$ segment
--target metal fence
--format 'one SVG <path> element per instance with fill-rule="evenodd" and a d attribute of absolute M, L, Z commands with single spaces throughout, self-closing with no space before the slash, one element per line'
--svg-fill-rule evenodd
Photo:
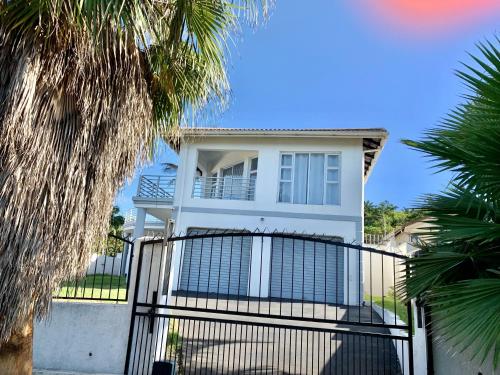
<path fill-rule="evenodd" d="M 364 243 L 368 245 L 379 245 L 384 243 L 387 239 L 387 235 L 383 234 L 373 234 L 365 233 L 364 236 Z"/>
<path fill-rule="evenodd" d="M 407 338 L 378 333 L 343 331 L 337 329 L 266 322 L 252 321 L 243 322 L 204 317 L 137 313 L 134 336 L 140 338 L 140 349 L 132 352 L 128 374 L 151 374 L 153 362 L 166 361 L 175 364 L 177 374 L 308 374 L 328 375 L 341 374 L 358 375 L 365 374 L 396 375 L 405 374 L 409 359 L 404 355 L 398 360 L 398 351 L 403 353 Z M 155 326 L 153 333 L 149 334 L 148 329 L 151 325 Z"/>
<path fill-rule="evenodd" d="M 195 177 L 193 188 L 193 198 L 217 199 L 232 200 L 254 200 L 255 198 L 256 179 L 237 176 L 228 176 L 224 177 Z"/>
<path fill-rule="evenodd" d="M 137 197 L 144 198 L 151 198 L 164 200 L 169 202 L 173 202 L 174 195 L 175 191 L 176 177 L 174 176 L 148 175 L 141 175 L 138 186 Z"/>
<path fill-rule="evenodd" d="M 109 234 L 106 240 L 97 246 L 96 250 L 92 255 L 85 274 L 79 277 L 63 282 L 60 286 L 53 294 L 53 298 L 65 300 L 77 300 L 110 301 L 119 302 L 128 300 L 128 294 L 129 278 L 131 267 L 131 258 L 133 255 L 133 242 L 129 239 Z"/>
<path fill-rule="evenodd" d="M 179 374 L 234 374 L 238 373 L 315 374 L 413 374 L 411 315 L 410 304 L 403 303 L 404 297 L 398 290 L 386 293 L 385 282 L 395 281 L 405 274 L 404 256 L 341 242 L 331 238 L 284 233 L 222 232 L 195 229 L 186 235 L 142 243 L 139 253 L 138 273 L 125 372 L 129 374 L 151 374 L 153 362 L 170 361 L 176 365 Z M 386 309 L 395 309 L 398 314 L 407 316 L 405 322 L 385 313 Z"/>

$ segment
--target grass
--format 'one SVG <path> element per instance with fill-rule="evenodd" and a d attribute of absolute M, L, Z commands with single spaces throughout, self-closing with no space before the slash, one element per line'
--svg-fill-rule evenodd
<path fill-rule="evenodd" d="M 401 320 L 407 324 L 408 324 L 408 320 L 407 307 L 405 303 L 396 298 L 392 295 L 382 297 L 380 296 L 373 296 L 365 295 L 365 300 L 371 303 L 371 301 L 381 307 L 383 306 L 386 309 L 398 315 Z"/>
<path fill-rule="evenodd" d="M 67 282 L 63 283 L 59 289 L 52 294 L 54 298 L 62 298 L 83 299 L 81 300 L 90 299 L 121 300 L 125 300 L 126 296 L 127 282 L 125 276 L 120 276 L 106 274 L 102 275 L 88 275 L 78 281 Z"/>

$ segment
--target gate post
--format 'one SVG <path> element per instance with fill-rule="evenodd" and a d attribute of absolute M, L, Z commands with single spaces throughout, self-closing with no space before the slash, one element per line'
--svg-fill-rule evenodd
<path fill-rule="evenodd" d="M 130 362 L 130 357 L 133 341 L 133 336 L 135 325 L 135 314 L 137 307 L 137 298 L 139 286 L 138 280 L 142 263 L 143 244 L 142 239 L 136 239 L 134 244 L 134 248 L 136 253 L 138 252 L 138 257 L 134 256 L 135 254 L 130 254 L 130 262 L 132 263 L 130 269 L 131 271 L 129 276 L 128 293 L 129 298 L 128 303 L 130 307 L 130 324 L 128 341 L 127 346 L 126 356 L 124 368 L 124 374 L 128 374 L 128 370 Z M 134 291 L 133 294 L 131 293 L 132 287 Z M 132 298 L 132 304 L 129 302 Z"/>
<path fill-rule="evenodd" d="M 153 342 L 151 338 L 153 337 L 159 328 L 157 323 L 153 318 L 145 316 L 145 313 L 154 313 L 156 309 L 155 305 L 159 304 L 159 296 L 161 295 L 164 278 L 163 267 L 165 266 L 164 257 L 165 253 L 163 239 L 148 241 L 144 238 L 137 240 L 135 246 L 138 250 L 138 254 L 137 261 L 133 261 L 132 275 L 130 286 L 134 288 L 132 303 L 130 307 L 130 314 L 131 318 L 124 373 L 127 374 L 131 363 L 131 358 L 132 348 L 136 347 L 139 341 L 139 355 L 136 361 L 134 353 L 134 362 L 139 366 L 144 363 L 148 363 L 156 357 L 156 350 L 149 350 L 146 357 L 146 352 L 142 353 L 143 346 Z M 138 317 L 143 320 L 141 332 L 138 331 L 138 327 L 136 321 Z M 150 329 L 144 329 L 145 322 Z"/>

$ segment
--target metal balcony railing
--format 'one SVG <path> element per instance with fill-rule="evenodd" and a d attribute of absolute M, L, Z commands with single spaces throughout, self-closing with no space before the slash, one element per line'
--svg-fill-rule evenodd
<path fill-rule="evenodd" d="M 256 180 L 253 178 L 248 178 L 236 176 L 227 176 L 225 177 L 195 177 L 192 194 L 193 198 L 217 199 L 230 200 L 255 200 L 255 190 Z"/>
<path fill-rule="evenodd" d="M 137 214 L 137 210 L 135 209 L 131 209 L 126 212 L 124 225 L 135 225 Z M 155 217 L 148 214 L 147 213 L 145 220 L 145 224 L 156 225 L 154 224 L 164 225 L 164 221 L 161 220 Z"/>
<path fill-rule="evenodd" d="M 386 235 L 382 234 L 369 234 L 365 233 L 364 236 L 364 243 L 370 245 L 379 245 L 383 243 L 386 239 Z"/>
<path fill-rule="evenodd" d="M 140 178 L 137 195 L 137 197 L 145 198 L 149 198 L 160 199 L 168 202 L 169 201 L 173 202 L 175 190 L 175 183 L 176 179 L 175 176 L 146 175 L 145 175 L 142 175 Z"/>

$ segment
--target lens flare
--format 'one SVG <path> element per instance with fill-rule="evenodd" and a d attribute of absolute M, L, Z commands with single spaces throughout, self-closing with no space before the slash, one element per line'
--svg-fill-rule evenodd
<path fill-rule="evenodd" d="M 493 17 L 497 16 L 500 22 L 500 0 L 356 0 L 355 2 L 362 11 L 368 14 L 370 18 L 389 26 L 395 27 L 399 30 L 407 31 L 413 33 L 423 35 L 462 29 L 487 17 Z"/>

